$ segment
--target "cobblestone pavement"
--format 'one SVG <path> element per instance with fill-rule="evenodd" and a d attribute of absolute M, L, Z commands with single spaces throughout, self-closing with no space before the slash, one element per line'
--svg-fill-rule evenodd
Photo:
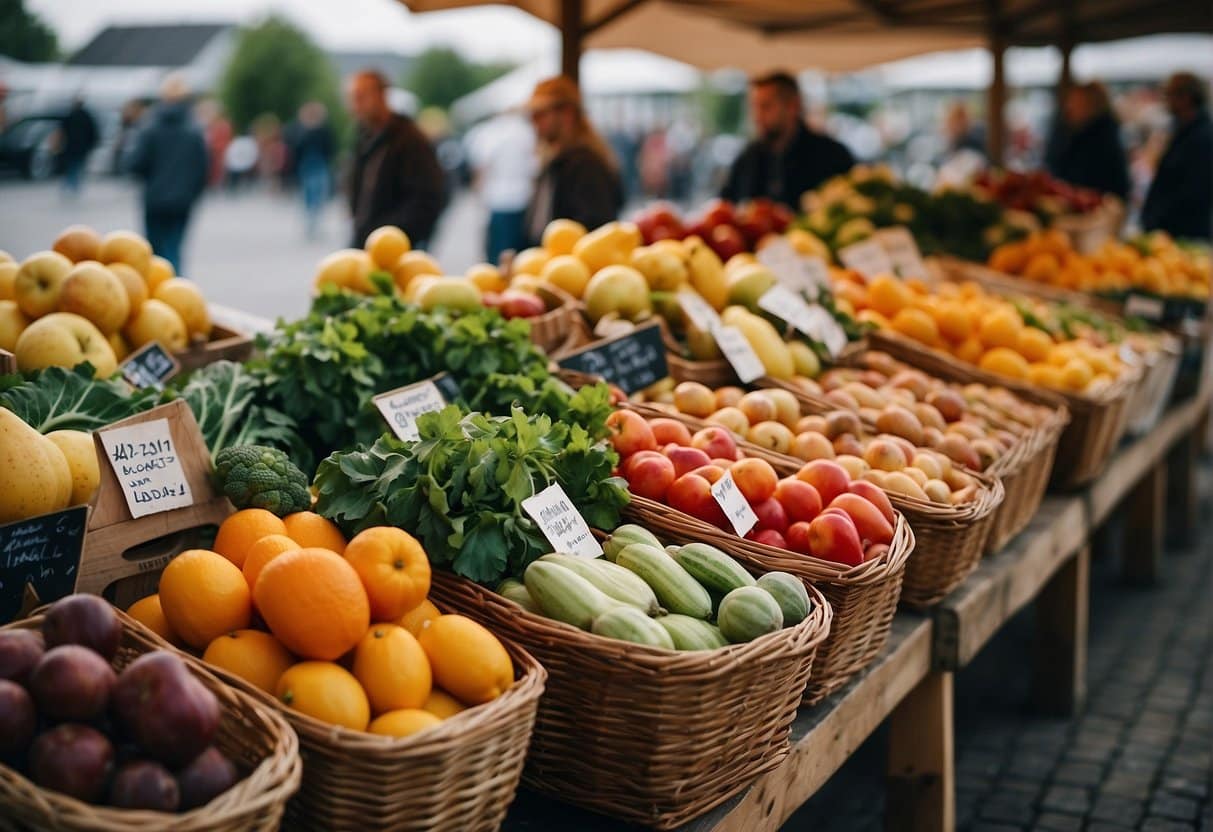
<path fill-rule="evenodd" d="M 1149 589 L 1126 586 L 1119 577 L 1115 553 L 1097 553 L 1093 560 L 1087 707 L 1076 719 L 1053 719 L 1032 714 L 1027 708 L 1032 618 L 1030 608 L 1009 624 L 955 681 L 958 829 L 974 832 L 1014 832 L 1018 830 L 1182 832 L 1213 829 L 1213 806 L 1210 795 L 1213 747 L 1213 517 L 1213 469 L 1205 465 L 1201 482 L 1202 528 L 1190 547 L 1168 550 L 1160 585 Z M 869 740 L 832 781 L 784 826 L 789 832 L 882 829 L 884 804 L 882 776 L 886 739 L 882 731 Z"/>

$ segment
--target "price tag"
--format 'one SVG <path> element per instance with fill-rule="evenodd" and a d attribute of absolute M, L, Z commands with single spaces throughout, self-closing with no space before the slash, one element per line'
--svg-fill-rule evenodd
<path fill-rule="evenodd" d="M 895 227 L 878 230 L 874 236 L 884 248 L 898 275 L 904 278 L 911 277 L 926 277 L 928 273 L 913 235 L 905 227 Z"/>
<path fill-rule="evenodd" d="M 846 346 L 849 341 L 845 331 L 833 316 L 823 307 L 815 305 L 810 307 L 810 314 L 814 317 L 816 330 L 819 335 L 813 336 L 826 346 L 831 356 L 838 356 Z"/>
<path fill-rule="evenodd" d="M 883 274 L 895 274 L 895 269 L 893 263 L 885 249 L 877 239 L 870 238 L 841 249 L 838 253 L 839 258 L 844 265 L 858 272 L 866 277 L 873 277 Z"/>
<path fill-rule="evenodd" d="M 590 558 L 600 557 L 604 554 L 601 546 L 590 531 L 589 526 L 558 483 L 554 483 L 541 492 L 523 501 L 521 506 L 539 526 L 541 531 L 556 552 L 567 553 Z"/>
<path fill-rule="evenodd" d="M 758 299 L 758 307 L 785 321 L 793 327 L 815 339 L 820 339 L 815 330 L 815 318 L 811 314 L 810 305 L 797 293 L 783 286 L 777 285 L 766 292 Z"/>
<path fill-rule="evenodd" d="M 763 246 L 757 255 L 758 261 L 772 272 L 780 284 L 796 292 L 804 292 L 815 299 L 819 294 L 822 284 L 816 281 L 810 273 L 806 263 L 807 258 L 802 258 L 785 238 L 779 238 Z"/>
<path fill-rule="evenodd" d="M 420 438 L 416 419 L 422 414 L 442 410 L 447 403 L 435 382 L 431 379 L 396 389 L 373 397 L 373 401 L 396 436 L 403 441 L 415 441 Z"/>
<path fill-rule="evenodd" d="M 735 327 L 719 325 L 713 329 L 711 333 L 720 349 L 742 383 L 749 383 L 765 374 L 765 367 L 742 332 Z"/>
<path fill-rule="evenodd" d="M 719 315 L 713 307 L 698 293 L 689 289 L 682 289 L 677 294 L 679 304 L 690 323 L 697 329 L 704 332 L 711 332 L 721 323 Z"/>
<path fill-rule="evenodd" d="M 829 264 L 822 257 L 810 256 L 802 258 L 801 262 L 804 270 L 811 282 L 815 284 L 821 289 L 829 288 L 831 284 L 830 279 Z"/>
<path fill-rule="evenodd" d="M 1125 316 L 1139 317 L 1151 321 L 1160 321 L 1164 318 L 1165 310 L 1165 302 L 1161 299 L 1135 293 L 1131 293 L 1125 302 L 1124 307 Z"/>
<path fill-rule="evenodd" d="M 629 333 L 582 349 L 558 361 L 560 367 L 602 377 L 617 385 L 628 394 L 647 388 L 669 375 L 660 326 L 655 321 Z"/>
<path fill-rule="evenodd" d="M 107 429 L 99 433 L 110 464 L 121 486 L 131 516 L 135 518 L 193 505 L 193 496 L 170 432 L 167 418 L 132 425 Z"/>
<path fill-rule="evenodd" d="M 758 518 L 746 499 L 737 486 L 730 471 L 726 471 L 723 476 L 711 485 L 711 493 L 739 536 L 744 537 L 758 523 Z"/>
<path fill-rule="evenodd" d="M 22 612 L 27 589 L 35 595 L 38 603 L 50 603 L 71 593 L 75 586 L 86 526 L 88 506 L 78 506 L 58 512 L 0 525 L 0 624 L 10 622 Z"/>
<path fill-rule="evenodd" d="M 161 389 L 167 381 L 179 372 L 180 365 L 176 358 L 158 342 L 153 341 L 148 343 L 127 357 L 120 367 L 123 378 L 134 387 L 141 389 L 151 387 Z"/>

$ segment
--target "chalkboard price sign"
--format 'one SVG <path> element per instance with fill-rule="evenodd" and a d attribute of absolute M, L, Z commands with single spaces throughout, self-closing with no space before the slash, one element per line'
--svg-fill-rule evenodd
<path fill-rule="evenodd" d="M 61 511 L 0 526 L 0 624 L 9 622 L 21 613 L 27 586 L 33 591 L 40 603 L 49 603 L 70 594 L 75 586 L 86 526 L 88 507 L 81 505 Z"/>
<path fill-rule="evenodd" d="M 629 394 L 646 388 L 669 375 L 665 355 L 665 348 L 659 323 L 653 322 L 616 338 L 592 345 L 559 360 L 559 365 L 563 368 L 603 377 Z"/>
<path fill-rule="evenodd" d="M 120 368 L 124 379 L 133 386 L 140 389 L 151 387 L 160 388 L 180 370 L 180 363 L 158 342 L 152 341 L 127 357 Z"/>

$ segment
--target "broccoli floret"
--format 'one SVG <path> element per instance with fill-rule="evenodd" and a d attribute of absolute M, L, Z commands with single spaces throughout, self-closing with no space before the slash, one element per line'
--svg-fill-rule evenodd
<path fill-rule="evenodd" d="M 238 509 L 261 508 L 280 516 L 309 509 L 311 505 L 308 477 L 281 451 L 272 447 L 257 445 L 226 447 L 215 456 L 215 478 L 219 489 Z"/>

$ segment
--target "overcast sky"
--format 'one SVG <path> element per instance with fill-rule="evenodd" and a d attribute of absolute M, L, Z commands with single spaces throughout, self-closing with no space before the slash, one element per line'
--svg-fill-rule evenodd
<path fill-rule="evenodd" d="M 57 30 L 63 47 L 69 51 L 82 45 L 108 23 L 219 22 L 252 22 L 271 12 L 284 14 L 310 33 L 321 45 L 333 49 L 418 51 L 435 44 L 451 45 L 475 59 L 522 61 L 559 48 L 556 30 L 515 9 L 491 7 L 416 15 L 394 0 L 189 0 L 27 0 L 27 5 Z"/>

